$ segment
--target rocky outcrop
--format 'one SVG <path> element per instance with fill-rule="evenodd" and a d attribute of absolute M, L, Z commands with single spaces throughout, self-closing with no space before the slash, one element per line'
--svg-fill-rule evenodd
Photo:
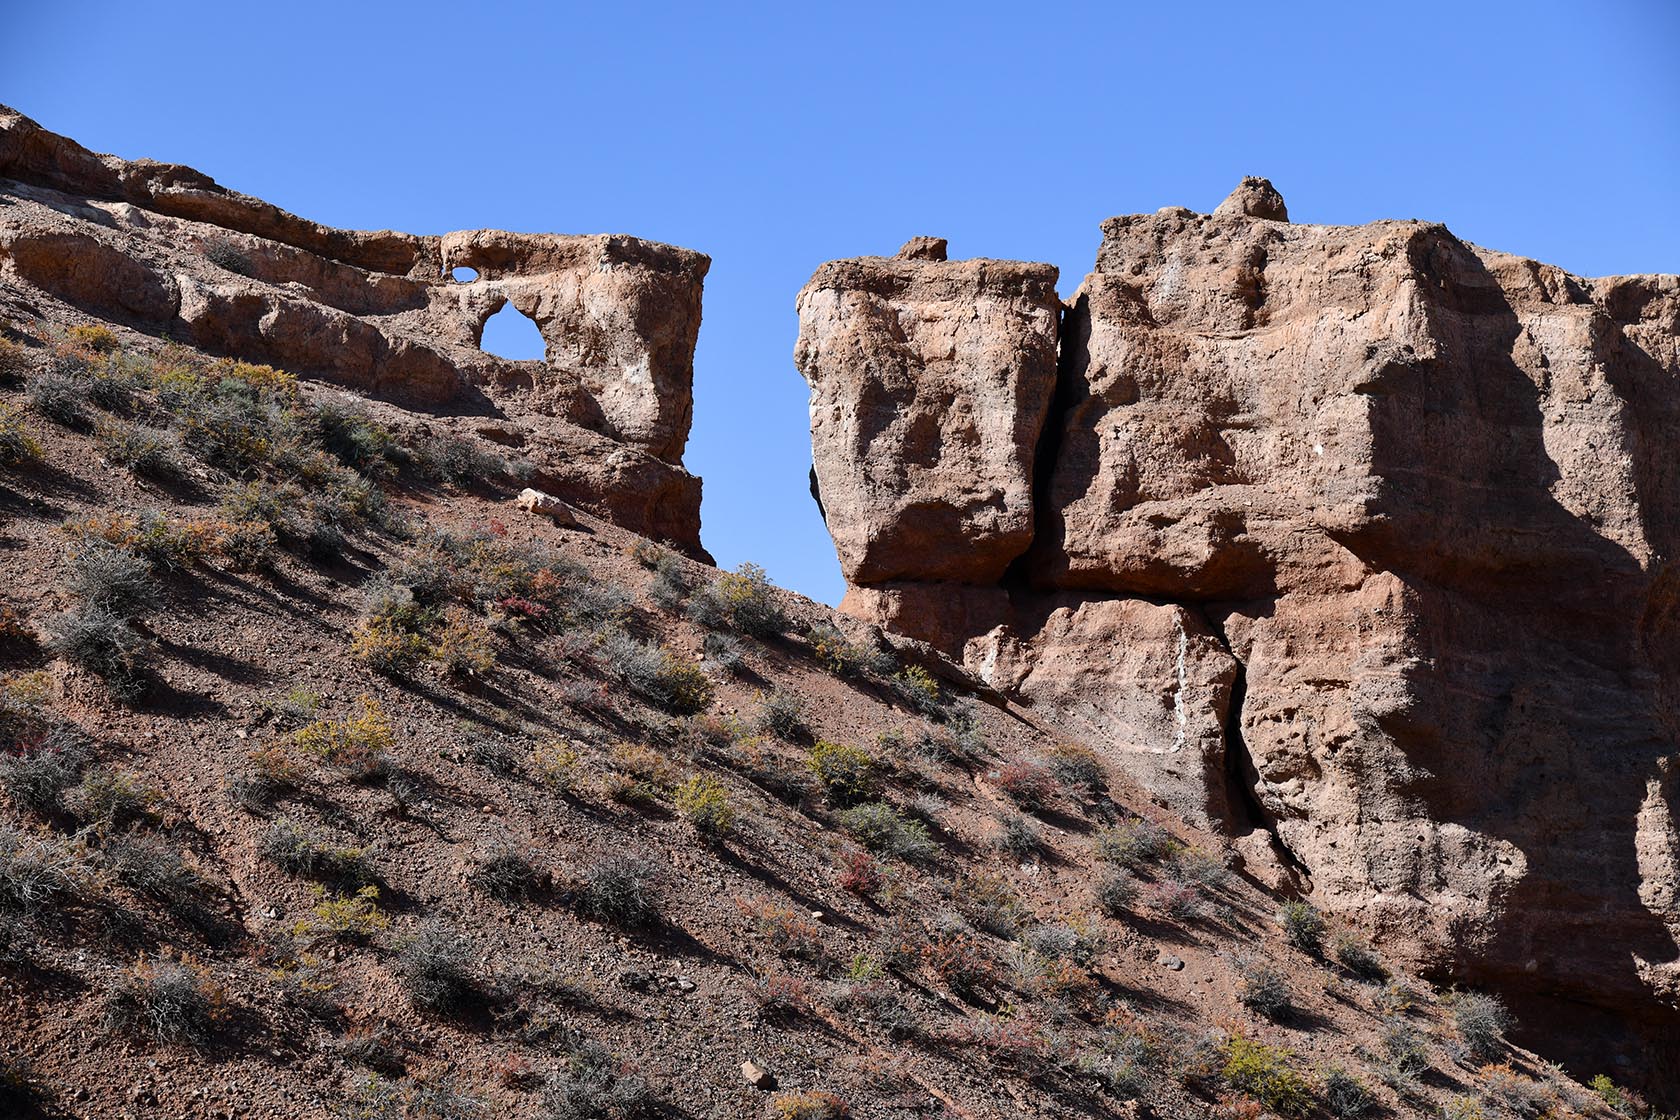
<path fill-rule="evenodd" d="M 58 306 L 214 352 L 281 366 L 290 371 L 463 420 L 492 415 L 517 425 L 548 489 L 630 527 L 699 555 L 699 481 L 681 467 L 692 411 L 692 365 L 708 259 L 699 253 L 619 235 L 567 236 L 468 230 L 439 237 L 330 229 L 224 188 L 189 167 L 97 155 L 0 106 L 0 287 L 22 314 L 45 313 Z M 507 361 L 478 346 L 487 319 L 508 304 L 535 321 L 547 344 L 543 361 Z"/>
<path fill-rule="evenodd" d="M 1049 265 L 979 260 L 948 262 L 940 239 L 916 238 L 894 258 L 869 258 L 825 264 L 799 295 L 800 329 L 795 360 L 811 385 L 811 422 L 817 489 L 848 580 L 862 585 L 897 579 L 994 583 L 1032 541 L 1034 448 L 1054 389 L 1059 304 L 1054 287 L 1058 270 Z"/>
<path fill-rule="evenodd" d="M 1166 804 L 1230 832 L 1256 871 L 1369 928 L 1389 950 L 1465 979 L 1608 1009 L 1607 1040 L 1680 1028 L 1680 867 L 1675 774 L 1680 765 L 1680 539 L 1680 277 L 1590 279 L 1465 244 L 1440 225 L 1410 220 L 1350 228 L 1289 224 L 1282 198 L 1265 180 L 1248 180 L 1210 216 L 1177 208 L 1105 221 L 1096 267 L 1064 307 L 1054 405 L 1041 427 L 1037 400 L 991 392 L 993 363 L 950 371 L 936 396 L 902 394 L 903 344 L 888 332 L 853 334 L 851 348 L 814 346 L 852 302 L 873 301 L 882 261 L 825 264 L 801 298 L 800 371 L 812 385 L 814 468 L 850 587 L 844 609 L 936 644 L 990 682 L 1106 748 Z M 1011 493 L 1030 477 L 1031 546 L 970 543 L 960 520 L 918 515 L 915 538 L 880 531 L 903 515 L 904 495 L 874 480 L 915 478 L 918 509 L 970 510 L 976 494 Z M 832 400 L 894 400 L 900 428 L 930 433 L 914 460 L 897 461 L 899 443 L 834 439 Z M 952 408 L 1001 410 L 962 429 L 1023 433 L 1006 457 L 959 454 L 949 472 L 938 436 Z M 971 301 L 917 304 L 919 338 L 977 328 Z"/>

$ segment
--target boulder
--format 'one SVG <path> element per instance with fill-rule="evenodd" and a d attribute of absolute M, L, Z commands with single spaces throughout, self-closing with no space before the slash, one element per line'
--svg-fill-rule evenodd
<path fill-rule="evenodd" d="M 523 490 L 515 500 L 515 504 L 522 510 L 534 516 L 547 516 L 558 526 L 567 527 L 577 524 L 576 517 L 565 503 L 539 490 L 527 487 Z"/>

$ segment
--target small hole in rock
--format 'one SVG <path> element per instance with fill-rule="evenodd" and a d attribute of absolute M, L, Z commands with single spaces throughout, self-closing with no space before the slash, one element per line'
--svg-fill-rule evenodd
<path fill-rule="evenodd" d="M 486 352 L 502 358 L 516 360 L 542 360 L 546 354 L 546 344 L 537 325 L 532 319 L 516 310 L 511 304 L 506 304 L 485 322 L 479 346 Z"/>
<path fill-rule="evenodd" d="M 463 283 L 476 281 L 479 275 L 477 270 L 466 266 L 458 266 L 450 270 L 449 275 L 454 281 Z"/>

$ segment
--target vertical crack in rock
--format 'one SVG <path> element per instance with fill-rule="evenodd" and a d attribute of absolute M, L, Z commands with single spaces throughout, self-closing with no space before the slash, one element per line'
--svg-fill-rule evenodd
<path fill-rule="evenodd" d="M 1277 819 L 1266 810 L 1260 796 L 1261 776 L 1247 744 L 1243 729 L 1243 715 L 1247 697 L 1247 665 L 1234 649 L 1220 618 L 1204 605 L 1181 604 L 1185 610 L 1195 612 L 1230 658 L 1235 668 L 1224 728 L 1224 771 L 1228 811 L 1233 819 L 1227 822 L 1231 835 L 1238 836 L 1249 831 L 1264 831 L 1269 838 L 1269 846 L 1289 875 L 1292 887 L 1303 893 L 1311 881 L 1310 871 L 1282 839 L 1277 828 Z M 1175 702 L 1175 711 L 1182 702 L 1182 692 Z"/>
<path fill-rule="evenodd" d="M 1185 696 L 1189 686 L 1187 665 L 1188 649 L 1188 635 L 1180 618 L 1176 623 L 1177 633 L 1175 665 L 1175 680 L 1174 709 L 1175 733 L 1172 753 L 1179 753 L 1185 745 L 1188 714 Z M 1241 683 L 1241 668 L 1239 663 L 1237 682 Z M 1233 687 L 1233 700 L 1236 695 Z"/>

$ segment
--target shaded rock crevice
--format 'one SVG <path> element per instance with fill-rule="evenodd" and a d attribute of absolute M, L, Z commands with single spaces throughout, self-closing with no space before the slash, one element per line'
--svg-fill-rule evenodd
<path fill-rule="evenodd" d="M 1276 816 L 1267 809 L 1262 794 L 1264 780 L 1247 745 L 1244 726 L 1244 711 L 1248 696 L 1247 665 L 1234 649 L 1225 629 L 1220 609 L 1203 605 L 1192 608 L 1230 658 L 1234 667 L 1224 728 L 1222 761 L 1227 834 L 1241 843 L 1246 862 L 1272 865 L 1248 868 L 1270 888 L 1298 895 L 1310 893 L 1312 876 L 1304 863 L 1292 852 L 1280 833 Z M 1251 842 L 1257 835 L 1265 838 L 1262 845 Z"/>

